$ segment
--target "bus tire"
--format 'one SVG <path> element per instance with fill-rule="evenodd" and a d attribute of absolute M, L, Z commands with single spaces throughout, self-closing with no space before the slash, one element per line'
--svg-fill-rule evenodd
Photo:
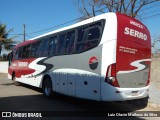
<path fill-rule="evenodd" d="M 51 97 L 53 93 L 52 88 L 52 84 L 51 79 L 47 77 L 47 78 L 44 79 L 43 85 L 42 90 L 43 88 L 43 93 L 46 98 L 51 98 Z"/>
<path fill-rule="evenodd" d="M 15 86 L 19 86 L 20 84 L 20 83 L 16 81 L 16 78 L 15 73 L 13 73 L 12 78 L 13 83 Z"/>

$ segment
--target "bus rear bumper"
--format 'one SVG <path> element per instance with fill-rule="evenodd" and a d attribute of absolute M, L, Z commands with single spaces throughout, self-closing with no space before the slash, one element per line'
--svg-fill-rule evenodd
<path fill-rule="evenodd" d="M 122 88 L 114 87 L 104 82 L 103 83 L 102 85 L 101 83 L 101 100 L 104 101 L 122 101 L 131 100 L 144 98 L 148 96 L 149 92 L 149 86 L 138 88 Z"/>

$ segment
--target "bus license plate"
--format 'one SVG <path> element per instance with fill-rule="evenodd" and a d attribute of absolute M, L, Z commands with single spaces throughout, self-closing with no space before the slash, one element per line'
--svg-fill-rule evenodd
<path fill-rule="evenodd" d="M 138 91 L 132 91 L 131 94 L 133 96 L 138 96 Z"/>

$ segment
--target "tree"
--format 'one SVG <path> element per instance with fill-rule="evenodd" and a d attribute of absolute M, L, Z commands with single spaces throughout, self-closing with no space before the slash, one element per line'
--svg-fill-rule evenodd
<path fill-rule="evenodd" d="M 0 54 L 1 56 L 2 47 L 3 45 L 5 49 L 10 49 L 10 44 L 14 43 L 13 38 L 15 38 L 15 36 L 11 38 L 8 38 L 9 33 L 14 29 L 10 29 L 9 31 L 6 31 L 6 25 L 4 24 L 0 24 Z"/>
<path fill-rule="evenodd" d="M 76 0 L 76 4 L 79 12 L 84 16 L 79 20 L 82 20 L 87 19 L 96 15 L 96 14 L 108 12 L 116 12 L 120 13 L 125 14 L 132 17 L 137 19 L 142 20 L 141 17 L 140 12 L 144 9 L 141 9 L 145 6 L 149 5 L 153 3 L 160 2 L 160 0 Z M 152 47 L 155 51 L 156 52 L 160 52 L 160 49 L 157 49 L 160 47 L 157 47 L 158 43 L 160 43 L 160 39 L 154 39 L 152 43 Z M 159 13 L 158 14 L 159 16 Z"/>
<path fill-rule="evenodd" d="M 78 0 L 78 5 L 79 11 L 82 15 L 83 13 L 84 19 L 86 19 L 96 15 L 96 13 L 100 12 L 104 13 L 107 12 L 117 12 L 125 14 L 134 18 L 138 18 L 139 16 L 139 14 L 138 14 L 144 6 L 160 1 L 160 0 Z M 99 10 L 96 10 L 97 9 Z"/>

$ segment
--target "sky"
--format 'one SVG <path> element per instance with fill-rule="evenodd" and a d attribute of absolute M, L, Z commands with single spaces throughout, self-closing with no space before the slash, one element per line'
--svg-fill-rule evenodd
<path fill-rule="evenodd" d="M 27 25 L 26 26 L 26 33 L 30 33 L 52 27 L 63 23 L 76 18 L 80 16 L 74 3 L 73 0 L 0 0 L 1 5 L 0 12 L 0 22 L 6 24 L 8 30 L 12 28 L 15 30 L 9 34 L 22 34 L 23 32 L 23 24 Z M 26 39 L 28 39 L 36 36 L 42 34 L 41 32 L 37 34 L 27 34 Z M 22 35 L 21 37 L 15 38 L 18 39 L 23 39 Z M 44 31 L 43 33 L 47 32 L 50 32 L 48 31 Z"/>
<path fill-rule="evenodd" d="M 78 11 L 77 7 L 75 4 L 74 0 L 0 0 L 1 7 L 0 10 L 0 22 L 7 25 L 7 30 L 13 28 L 13 31 L 9 34 L 12 34 L 9 36 L 12 36 L 23 33 L 23 24 L 27 25 L 26 26 L 26 39 L 30 39 L 37 36 L 51 31 L 58 28 L 51 29 L 47 31 L 39 32 L 35 34 L 28 34 L 34 32 L 39 31 L 59 25 L 77 18 L 82 16 Z M 160 36 L 160 14 L 159 15 L 160 8 L 160 2 L 155 3 L 157 4 L 152 4 L 148 6 L 147 5 L 141 13 L 144 17 L 144 18 L 150 16 L 155 15 L 150 13 L 152 13 L 159 14 L 158 17 L 150 17 L 143 20 L 142 22 L 147 26 L 151 33 L 152 38 L 156 36 L 156 38 Z M 23 41 L 23 36 L 19 35 L 15 40 Z"/>

